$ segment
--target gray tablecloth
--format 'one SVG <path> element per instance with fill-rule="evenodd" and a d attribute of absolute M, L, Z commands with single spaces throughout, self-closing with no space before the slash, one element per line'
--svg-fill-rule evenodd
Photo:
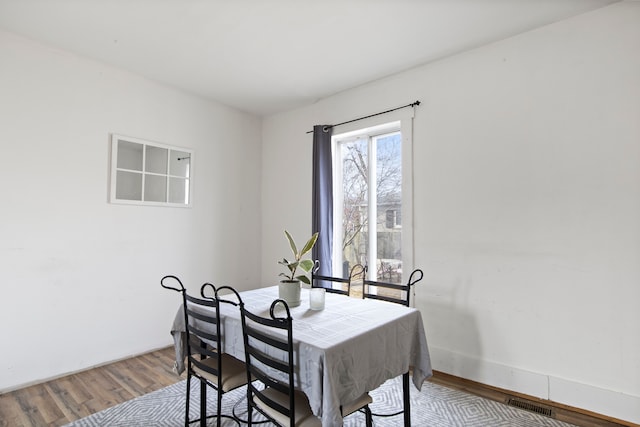
<path fill-rule="evenodd" d="M 308 290 L 302 289 L 302 305 L 291 309 L 295 349 L 297 385 L 308 397 L 313 412 L 322 419 L 323 426 L 342 426 L 341 405 L 349 403 L 364 393 L 375 389 L 387 380 L 408 372 L 410 365 L 413 369 L 413 383 L 419 390 L 424 381 L 432 375 L 431 363 L 420 310 L 382 301 L 357 299 L 335 294 L 326 294 L 325 309 L 320 311 L 309 310 Z M 224 303 L 221 308 L 223 335 L 223 351 L 243 361 L 244 353 L 240 315 L 238 308 Z M 278 297 L 277 287 L 269 287 L 240 293 L 245 304 L 250 311 L 266 316 L 271 302 Z M 176 369 L 180 374 L 184 369 L 184 357 L 186 353 L 184 335 L 184 314 L 180 306 L 171 329 L 176 349 Z"/>

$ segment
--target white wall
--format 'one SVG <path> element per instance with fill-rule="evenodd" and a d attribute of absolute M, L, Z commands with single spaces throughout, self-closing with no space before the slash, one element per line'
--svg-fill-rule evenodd
<path fill-rule="evenodd" d="M 414 202 L 415 262 L 427 275 L 417 288 L 417 304 L 423 313 L 434 369 L 638 423 L 640 419 L 640 155 L 640 2 L 623 2 L 400 74 L 323 100 L 312 106 L 265 119 L 263 134 L 263 276 L 275 278 L 278 271 L 276 261 L 287 248 L 280 234 L 285 227 L 303 236 L 310 232 L 311 136 L 304 133 L 315 124 L 336 123 L 420 100 L 414 119 Z"/>
<path fill-rule="evenodd" d="M 0 33 L 0 219 L 0 320 L 3 352 L 0 364 L 0 391 L 172 344 L 169 331 L 180 295 L 160 288 L 159 281 L 164 274 L 177 274 L 193 292 L 205 281 L 230 284 L 243 288 L 254 286 L 260 274 L 260 198 L 261 120 L 96 62 L 42 46 L 6 33 Z M 117 133 L 195 149 L 193 207 L 189 209 L 108 204 L 109 153 L 109 133 Z"/>

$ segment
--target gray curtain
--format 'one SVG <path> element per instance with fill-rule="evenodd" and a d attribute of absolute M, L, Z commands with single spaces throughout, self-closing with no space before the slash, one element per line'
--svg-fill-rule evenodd
<path fill-rule="evenodd" d="M 332 128 L 325 125 L 315 125 L 313 132 L 313 153 L 312 208 L 312 233 L 319 232 L 318 240 L 312 251 L 312 259 L 320 261 L 319 275 L 332 276 L 332 251 L 333 229 L 333 208 L 332 157 L 331 142 Z"/>

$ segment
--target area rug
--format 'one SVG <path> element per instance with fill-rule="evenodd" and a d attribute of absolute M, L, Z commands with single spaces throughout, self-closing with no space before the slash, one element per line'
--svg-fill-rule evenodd
<path fill-rule="evenodd" d="M 411 386 L 411 417 L 413 426 L 455 427 L 507 427 L 534 427 L 538 426 L 561 427 L 568 427 L 572 425 L 534 413 L 428 382 L 424 383 L 421 392 Z M 186 380 L 165 388 L 131 400 L 66 425 L 65 427 L 179 427 L 184 425 L 184 404 Z M 400 377 L 388 381 L 381 387 L 371 393 L 374 403 L 370 406 L 373 413 L 392 413 L 402 409 L 402 389 Z M 233 410 L 239 418 L 246 418 L 246 387 L 223 395 L 223 414 L 231 414 Z M 396 427 L 403 424 L 402 414 L 392 417 L 374 417 L 373 422 L 374 427 Z M 197 418 L 199 411 L 199 383 L 195 380 L 192 384 L 192 404 L 190 410 L 193 418 Z M 354 413 L 344 419 L 344 426 L 349 427 L 364 426 L 364 414 Z M 216 394 L 211 388 L 208 394 L 208 412 L 214 415 L 216 407 Z M 223 420 L 222 426 L 237 426 L 232 420 Z M 215 419 L 209 419 L 207 426 L 215 426 Z M 258 426 L 273 427 L 272 423 L 263 423 Z"/>

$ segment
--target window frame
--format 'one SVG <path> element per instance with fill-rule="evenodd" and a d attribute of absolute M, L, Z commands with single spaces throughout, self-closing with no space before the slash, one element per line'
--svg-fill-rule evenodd
<path fill-rule="evenodd" d="M 342 183 L 341 168 L 335 167 L 341 159 L 338 147 L 338 143 L 347 139 L 354 139 L 357 135 L 389 133 L 391 131 L 399 130 L 401 134 L 402 200 L 401 206 L 402 214 L 401 240 L 403 271 L 412 271 L 414 267 L 413 206 L 413 121 L 414 113 L 413 109 L 405 109 L 380 116 L 370 118 L 341 127 L 340 131 L 332 134 L 333 176 L 333 194 L 334 198 L 333 211 L 334 224 L 333 233 L 332 263 L 334 272 L 342 271 L 342 259 L 341 244 L 342 240 L 340 223 L 341 215 L 340 211 L 342 204 Z M 369 280 L 376 280 L 369 272 Z"/>
<path fill-rule="evenodd" d="M 188 148 L 117 134 L 111 134 L 110 180 L 109 197 L 109 203 L 118 204 L 174 207 L 192 207 L 194 150 Z M 118 151 L 120 142 L 140 145 L 142 153 L 142 163 L 139 170 L 123 167 L 118 167 Z M 118 198 L 118 172 L 140 175 L 140 199 Z M 165 187 L 164 191 L 165 201 L 146 200 L 145 187 L 147 179 L 152 177 L 165 178 Z M 166 166 L 166 172 L 160 172 L 147 169 L 147 157 L 151 150 L 147 150 L 148 147 L 161 149 L 167 151 Z M 172 179 L 184 180 L 187 187 L 183 193 L 187 201 L 183 202 L 170 202 Z M 180 155 L 178 161 L 188 158 L 187 172 L 183 175 L 173 174 L 171 170 L 172 158 L 173 153 Z"/>

